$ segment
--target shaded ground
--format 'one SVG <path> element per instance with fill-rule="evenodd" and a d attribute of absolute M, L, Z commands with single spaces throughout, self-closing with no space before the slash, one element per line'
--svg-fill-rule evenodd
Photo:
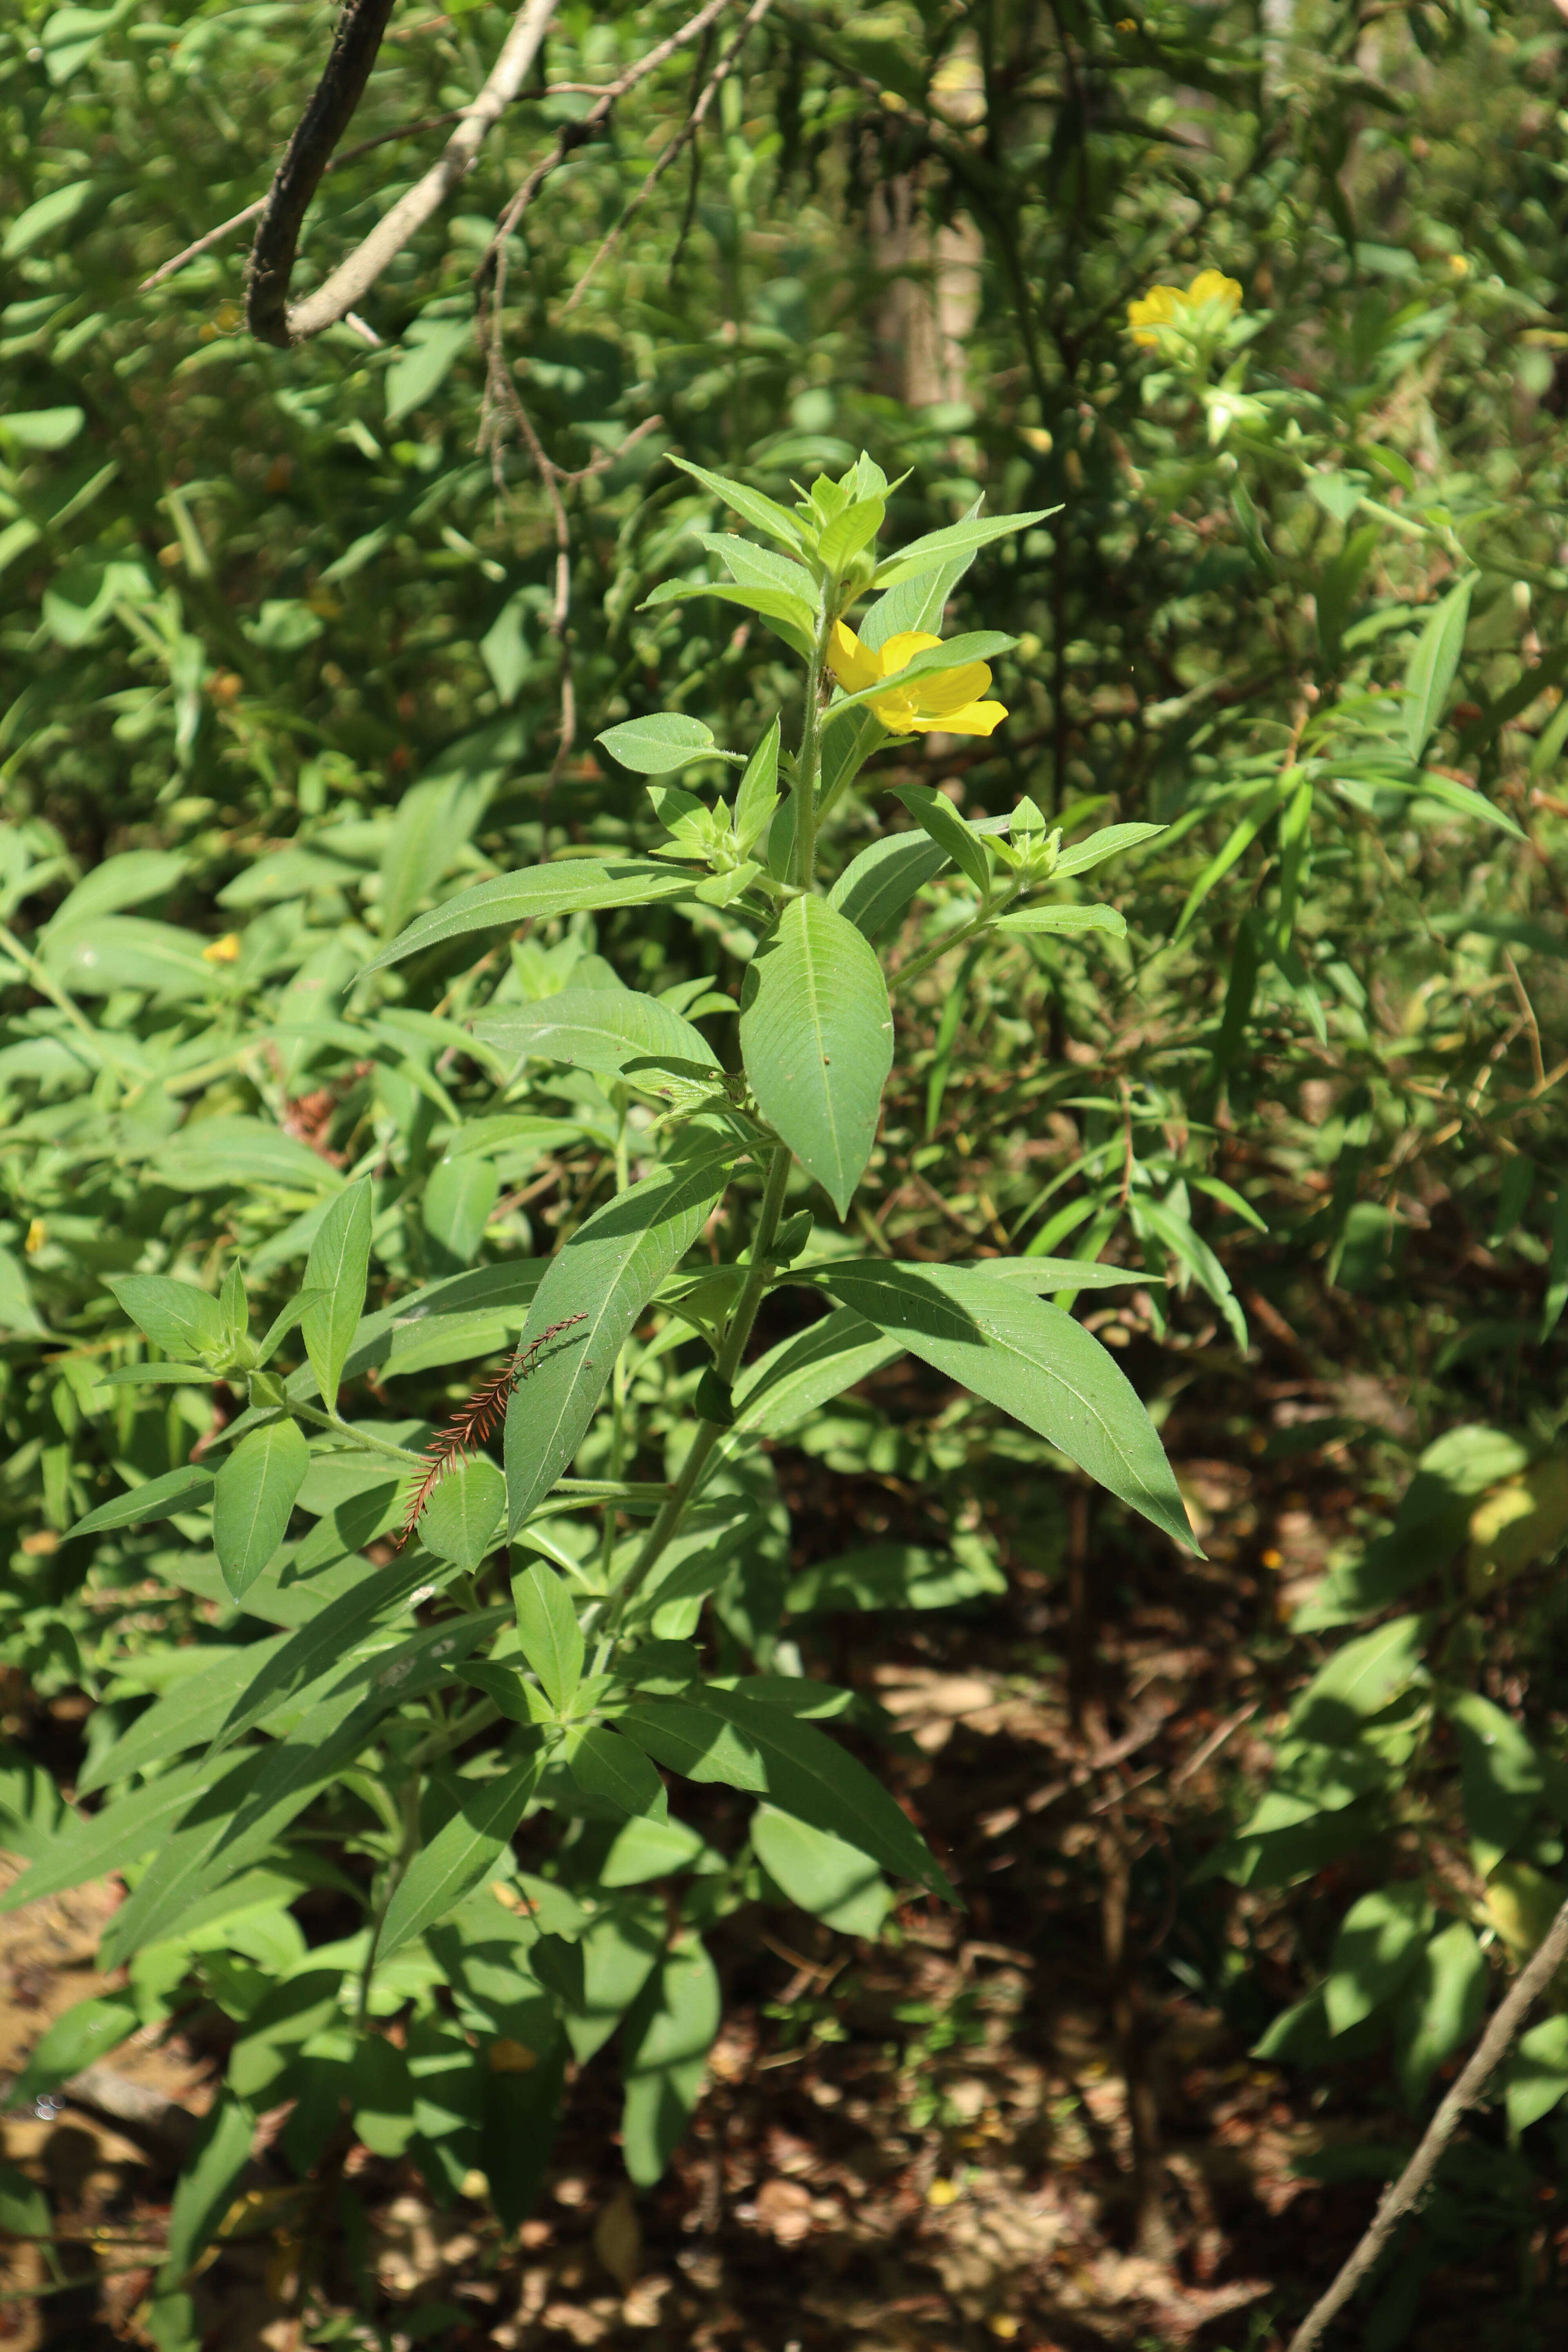
<path fill-rule="evenodd" d="M 1287 1461 L 1205 1455 L 1167 1430 L 1211 1558 L 1179 1567 L 1164 1547 L 1131 1552 L 1073 1506 L 1063 1562 L 1019 1538 L 1007 1602 L 981 1613 L 885 1622 L 874 1650 L 843 1620 L 824 1663 L 876 1693 L 908 1738 L 890 1771 L 966 1899 L 963 1915 L 911 1904 L 874 1949 L 781 1910 L 742 1913 L 714 1937 L 728 2014 L 694 2131 L 659 2189 L 633 2201 L 618 2171 L 619 2086 L 608 2054 L 578 2079 L 539 2213 L 509 2242 L 476 2196 L 438 2210 L 415 2171 L 354 2151 L 339 2208 L 259 2158 L 254 2185 L 196 2290 L 210 2345 L 284 2352 L 342 2337 L 297 2292 L 317 2252 L 345 2299 L 357 2266 L 388 2344 L 538 2348 L 636 2343 L 673 2352 L 950 2352 L 1009 2342 L 1024 2352 L 1270 2352 L 1353 2242 L 1374 2204 L 1380 2146 L 1409 2147 L 1414 2129 L 1375 2066 L 1301 2081 L 1247 2057 L 1259 2028 L 1295 1991 L 1292 1938 L 1333 1886 L 1292 1890 L 1289 1906 L 1194 1877 L 1232 1785 L 1277 1722 L 1291 1645 L 1274 1633 L 1352 1501 L 1335 1447 Z M 154 2030 L 125 2047 L 62 2113 L 5 2120 L 4 2156 L 47 2187 L 61 2243 L 54 2277 L 41 2249 L 11 2251 L 0 2347 L 133 2343 L 163 2224 L 182 2118 L 211 2095 L 213 2056 Z M 1431 2274 L 1409 2342 L 1430 2348 L 1568 2341 L 1550 2200 L 1527 2248 L 1538 2334 L 1518 2332 L 1519 2246 L 1502 2240 Z M 47 2020 L 93 1989 L 93 1938 L 116 1894 L 107 1885 L 29 1907 L 0 1927 L 0 2069 L 14 2070 Z M 809 1558 L 900 1507 L 896 1480 L 825 1481 L 818 1464 L 784 1454 L 779 1465 Z M 1261 1391 L 1277 1431 L 1323 1407 L 1300 1381 Z M 814 1525 L 825 1490 L 835 1522 Z"/>

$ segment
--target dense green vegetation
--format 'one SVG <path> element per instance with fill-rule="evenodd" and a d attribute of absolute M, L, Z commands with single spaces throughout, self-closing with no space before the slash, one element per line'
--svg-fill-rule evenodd
<path fill-rule="evenodd" d="M 256 2116 L 291 2101 L 281 2159 L 349 2210 L 356 2148 L 450 2200 L 477 2171 L 506 2230 L 531 2210 L 571 2070 L 619 2065 L 626 2168 L 657 2181 L 700 2093 L 721 1997 L 707 1945 L 786 1905 L 865 1940 L 957 1889 L 898 1801 L 910 1751 L 869 1683 L 879 1638 L 937 1611 L 961 1643 L 1020 1578 L 1049 1593 L 1051 1635 L 1016 1662 L 1102 1748 L 1132 1719 L 1100 1638 L 1151 1577 L 1201 1648 L 1205 1591 L 1255 1578 L 1253 1724 L 1179 1824 L 1172 1966 L 1150 1954 L 1143 1999 L 1176 1979 L 1303 2096 L 1363 2104 L 1388 2172 L 1568 1892 L 1568 1686 L 1554 1560 L 1568 1528 L 1564 1413 L 1568 537 L 1563 529 L 1564 28 L 1552 7 L 897 7 L 757 9 L 691 140 L 644 186 L 742 30 L 732 9 L 573 135 L 680 14 L 566 8 L 473 172 L 346 320 L 287 351 L 247 331 L 241 231 L 145 281 L 267 187 L 328 44 L 314 9 L 27 6 L 1 40 L 0 1351 L 4 1843 L 28 1864 L 7 1903 L 121 1873 L 100 1992 L 43 2036 L 13 2095 L 34 2102 L 144 2027 L 208 2019 L 221 2085 L 142 2317 L 165 2350 L 197 2338 L 190 2281 L 244 2174 Z M 1550 2341 L 1535 2201 L 1563 2152 L 1568 2030 L 1549 2002 L 1471 2127 L 1509 2168 L 1484 2185 L 1466 2147 L 1373 2287 L 1369 2344 L 1416 2341 L 1432 2263 L 1506 2245 L 1519 2277 L 1501 2342 Z M 318 282 L 422 169 L 492 68 L 506 18 L 484 5 L 393 26 L 308 226 L 296 291 Z M 1201 1510 L 1211 1583 L 1178 1567 L 1189 1464 L 1220 1458 L 1310 1491 L 1321 1538 L 1298 1562 L 1258 1509 L 1236 1536 Z M 888 698 L 822 730 L 823 693 L 871 692 L 866 651 L 907 630 L 973 639 Z M 1128 2034 L 1132 2237 L 1170 2259 L 1161 2154 Z M 510 1363 L 506 1381 L 406 1529 L 420 1456 Z M 1327 2273 L 1304 2254 L 1246 2341 L 1282 2341 Z M 322 2242 L 296 2289 L 313 2328 L 358 2293 Z M 534 164 L 560 154 L 500 248 L 495 223 Z M 824 1080 L 805 1104 L 793 1065 L 814 1022 Z M 800 1508 L 802 1462 L 846 1496 Z"/>

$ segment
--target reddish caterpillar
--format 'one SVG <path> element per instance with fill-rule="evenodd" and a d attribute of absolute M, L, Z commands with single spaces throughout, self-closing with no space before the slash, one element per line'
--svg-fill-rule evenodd
<path fill-rule="evenodd" d="M 437 1484 L 447 1472 L 461 1464 L 499 1426 L 514 1389 L 536 1369 L 541 1352 L 549 1342 L 587 1317 L 585 1310 L 550 1326 L 524 1349 L 521 1349 L 504 1368 L 473 1392 L 444 1429 L 437 1433 L 425 1452 L 426 1469 L 394 1549 L 399 1552 L 411 1537 Z"/>

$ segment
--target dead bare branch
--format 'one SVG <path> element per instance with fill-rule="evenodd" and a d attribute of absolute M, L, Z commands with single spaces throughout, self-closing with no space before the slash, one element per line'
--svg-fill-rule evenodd
<path fill-rule="evenodd" d="M 1468 2062 L 1441 2103 L 1407 2167 L 1383 2196 L 1373 2221 L 1332 2283 L 1293 2336 L 1287 2352 L 1310 2352 L 1373 2267 L 1398 2224 L 1415 2209 L 1466 2110 L 1477 2102 L 1512 2044 L 1531 2008 L 1568 1957 L 1568 1906 L 1565 1902 L 1533 1955 L 1500 2006 Z"/>
<path fill-rule="evenodd" d="M 521 91 L 557 7 L 558 0 L 524 0 L 489 78 L 476 99 L 459 113 L 457 127 L 438 159 L 316 290 L 292 305 L 286 302 L 288 272 L 272 267 L 266 286 L 258 289 L 258 271 L 263 239 L 259 232 L 253 257 L 249 314 L 253 331 L 270 341 L 288 344 L 309 339 L 345 317 L 362 302 L 384 270 L 472 168 L 486 136 Z M 324 157 L 310 184 L 312 190 L 325 167 Z M 286 258 L 291 269 L 294 251 L 290 243 Z M 296 236 L 302 204 L 293 224 Z M 365 5 L 381 5 L 381 0 L 365 0 Z"/>

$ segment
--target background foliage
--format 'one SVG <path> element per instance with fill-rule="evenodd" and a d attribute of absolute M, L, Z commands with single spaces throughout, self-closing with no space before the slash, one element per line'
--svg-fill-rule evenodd
<path fill-rule="evenodd" d="M 453 205 L 389 272 L 366 316 L 292 353 L 253 343 L 240 324 L 241 237 L 146 292 L 139 280 L 262 189 L 314 76 L 322 13 L 307 7 L 28 9 L 0 34 L 6 1803 L 24 1853 L 153 1696 L 216 1647 L 264 1639 L 166 1531 L 71 1538 L 67 1530 L 128 1478 L 176 1468 L 234 1406 L 226 1391 L 104 1387 L 127 1357 L 108 1276 L 174 1272 L 214 1291 L 241 1251 L 258 1332 L 299 1277 L 324 1202 L 372 1155 L 373 1306 L 468 1268 L 546 1254 L 614 1180 L 625 1105 L 543 1075 L 527 1106 L 536 1124 L 475 1153 L 448 1151 L 458 1126 L 492 1107 L 460 1023 L 472 958 L 372 986 L 355 978 L 378 947 L 453 887 L 563 844 L 651 846 L 647 802 L 590 748 L 602 726 L 668 706 L 749 742 L 792 688 L 763 634 L 709 600 L 637 610 L 654 581 L 708 574 L 690 533 L 717 526 L 672 452 L 782 493 L 861 447 L 904 477 L 892 541 L 989 509 L 1061 509 L 984 552 L 950 625 L 1006 626 L 1018 650 L 996 666 L 1009 727 L 991 743 L 931 743 L 903 781 L 948 782 L 972 815 L 1031 794 L 1069 834 L 1113 819 L 1171 828 L 1110 874 L 1126 942 L 1019 941 L 984 968 L 940 961 L 901 1013 L 897 1087 L 851 1230 L 906 1258 L 996 1248 L 1112 1258 L 1173 1277 L 1081 1308 L 1154 1404 L 1176 1462 L 1220 1455 L 1256 1468 L 1259 1506 L 1208 1546 L 1221 1577 L 1254 1580 L 1258 1712 L 1180 1826 L 1178 1978 L 1246 2046 L 1376 2116 L 1396 2141 L 1555 1901 L 1567 1796 L 1560 1608 L 1547 1573 L 1568 1518 L 1561 1440 L 1563 28 L 1546 7 L 775 7 L 671 173 L 571 300 L 694 88 L 689 53 L 575 151 L 526 215 L 499 323 L 531 423 L 565 478 L 570 600 L 560 605 L 557 520 L 521 427 L 487 411 L 472 272 L 528 164 L 591 100 L 530 94 Z M 918 1498 L 900 1532 L 962 1569 L 971 1605 L 1005 1573 L 1045 1573 L 1076 1721 L 1112 1739 L 1127 1704 L 1110 1663 L 1124 1580 L 1171 1563 L 997 1416 L 930 1388 L 873 1383 L 791 1444 Z M 633 987 L 737 992 L 745 930 L 713 908 L 693 951 L 659 908 L 563 925 L 511 950 L 502 986 L 521 1003 L 595 960 Z M 484 78 L 504 20 L 492 6 L 393 26 L 354 141 L 426 124 Z M 1550 2176 L 1568 2048 L 1553 2013 L 1479 2128 Z M 376 146 L 327 181 L 306 244 L 323 267 L 383 209 L 432 133 Z M 1234 278 L 1244 307 L 1217 345 L 1140 346 L 1125 306 L 1205 267 Z M 656 29 L 647 12 L 563 12 L 546 81 L 602 83 Z M 1449 2201 L 1383 2288 L 1380 2343 L 1416 2325 L 1434 2244 L 1465 2247 L 1479 2189 Z M 411 1433 L 443 1417 L 467 1379 L 411 1351 L 381 1399 Z M 1529 2341 L 1541 2253 L 1528 2180 L 1481 2236 L 1526 2262 L 1509 2342 Z M 886 1530 L 796 1526 L 765 1497 L 779 1578 Z M 306 1946 L 211 1947 L 209 1998 L 247 2016 L 236 1971 L 299 1969 Z M 637 1401 L 656 1440 L 688 1402 L 668 1350 Z M 424 2135 L 436 2187 L 476 2160 L 458 2126 Z M 1205 1585 L 1172 1584 L 1185 1636 L 1202 1643 Z M 1291 1553 L 1307 1496 L 1333 1549 Z"/>

